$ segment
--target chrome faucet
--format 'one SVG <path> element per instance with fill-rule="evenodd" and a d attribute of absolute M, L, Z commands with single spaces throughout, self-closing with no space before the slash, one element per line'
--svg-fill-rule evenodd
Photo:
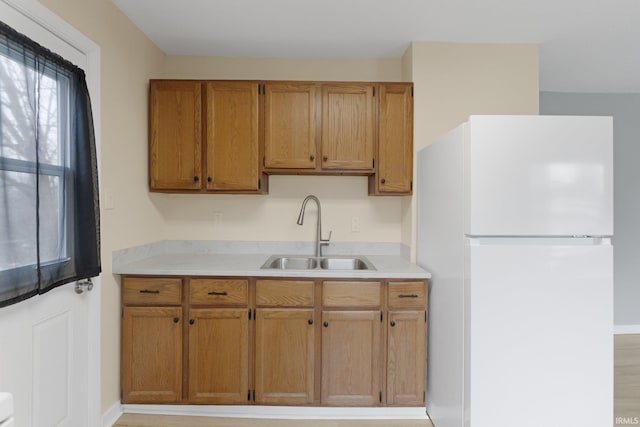
<path fill-rule="evenodd" d="M 304 200 L 302 204 L 301 209 L 297 221 L 297 225 L 303 225 L 305 209 L 308 201 L 312 200 L 316 202 L 318 210 L 317 211 L 317 223 L 315 251 L 315 256 L 318 257 L 322 256 L 321 252 L 321 246 L 325 245 L 329 245 L 332 232 L 330 230 L 329 238 L 325 240 L 322 239 L 321 214 L 321 207 L 319 199 L 313 195 L 308 195 Z"/>

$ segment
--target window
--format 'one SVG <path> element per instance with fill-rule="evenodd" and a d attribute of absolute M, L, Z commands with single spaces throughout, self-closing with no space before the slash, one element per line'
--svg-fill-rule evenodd
<path fill-rule="evenodd" d="M 99 218 L 95 145 L 89 98 L 83 71 L 0 22 L 0 306 L 11 304 L 69 282 L 97 275 L 100 271 L 99 242 Z"/>

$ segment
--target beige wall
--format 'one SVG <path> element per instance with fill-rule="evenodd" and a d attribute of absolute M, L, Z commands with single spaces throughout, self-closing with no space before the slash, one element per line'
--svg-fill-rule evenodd
<path fill-rule="evenodd" d="M 333 241 L 376 241 L 412 243 L 415 226 L 412 197 L 368 197 L 366 177 L 271 177 L 269 196 L 179 195 L 149 193 L 147 187 L 147 91 L 149 78 L 387 81 L 413 80 L 415 84 L 415 149 L 421 148 L 472 113 L 537 113 L 537 49 L 533 46 L 502 46 L 413 43 L 403 58 L 319 60 L 202 58 L 166 56 L 149 40 L 108 0 L 41 0 L 43 4 L 100 45 L 102 70 L 101 122 L 102 256 L 103 260 L 102 291 L 102 407 L 104 412 L 120 399 L 119 374 L 120 334 L 120 290 L 118 282 L 111 272 L 111 251 L 163 239 L 306 240 L 312 240 L 315 234 L 312 222 L 299 227 L 294 224 L 304 195 L 316 194 L 322 202 L 324 231 L 333 230 Z M 350 232 L 351 215 L 360 217 L 360 233 Z M 221 223 L 214 224 L 214 213 L 222 213 Z"/>
<path fill-rule="evenodd" d="M 412 42 L 402 58 L 404 77 L 414 82 L 414 152 L 420 150 L 454 127 L 463 122 L 472 114 L 538 114 L 539 91 L 538 80 L 538 46 L 529 44 L 469 44 L 422 42 Z M 415 195 L 411 198 L 405 198 L 402 205 L 402 242 L 412 248 L 412 258 L 415 259 L 416 220 Z M 418 182 L 413 188 L 418 190 Z"/>

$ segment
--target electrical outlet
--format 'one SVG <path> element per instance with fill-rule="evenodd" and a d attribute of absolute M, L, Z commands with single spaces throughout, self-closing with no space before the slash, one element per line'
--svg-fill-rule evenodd
<path fill-rule="evenodd" d="M 352 216 L 351 219 L 351 231 L 354 232 L 360 232 L 360 226 L 359 217 L 355 216 Z"/>
<path fill-rule="evenodd" d="M 213 225 L 214 227 L 222 225 L 221 224 L 223 216 L 222 212 L 213 212 Z"/>

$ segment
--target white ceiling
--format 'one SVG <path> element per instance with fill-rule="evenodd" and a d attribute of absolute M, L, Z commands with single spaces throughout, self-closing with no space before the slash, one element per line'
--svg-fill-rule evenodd
<path fill-rule="evenodd" d="M 333 58 L 380 58 L 401 56 L 411 41 L 485 42 L 490 43 L 536 43 L 540 45 L 540 89 L 547 91 L 595 92 L 640 92 L 640 0 L 178 0 L 112 0 L 125 14 L 167 54 L 182 55 L 242 57 Z"/>

